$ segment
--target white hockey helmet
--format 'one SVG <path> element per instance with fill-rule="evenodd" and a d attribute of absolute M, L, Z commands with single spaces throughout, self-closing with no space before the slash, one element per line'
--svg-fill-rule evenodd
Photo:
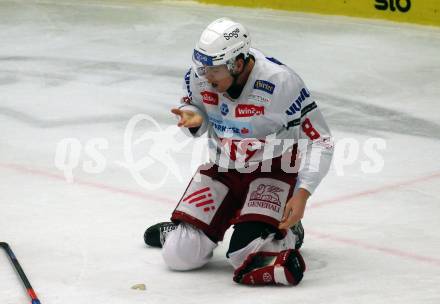
<path fill-rule="evenodd" d="M 206 67 L 215 66 L 226 65 L 229 71 L 232 72 L 234 65 L 235 59 L 239 54 L 243 53 L 245 58 L 248 56 L 251 42 L 250 34 L 242 24 L 235 22 L 228 18 L 221 18 L 211 22 L 202 33 L 201 37 L 197 43 L 193 53 L 193 64 L 195 72 L 199 76 L 203 76 L 206 71 Z"/>

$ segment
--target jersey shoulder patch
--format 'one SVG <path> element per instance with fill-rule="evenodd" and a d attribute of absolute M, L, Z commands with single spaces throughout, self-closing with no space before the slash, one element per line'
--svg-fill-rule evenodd
<path fill-rule="evenodd" d="M 270 94 L 273 94 L 274 91 L 276 86 L 275 84 L 269 81 L 260 79 L 257 79 L 254 83 L 253 88 L 257 90 L 260 90 Z"/>

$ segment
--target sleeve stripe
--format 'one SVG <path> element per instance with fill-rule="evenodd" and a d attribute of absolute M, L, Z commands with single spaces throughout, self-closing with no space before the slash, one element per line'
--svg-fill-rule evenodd
<path fill-rule="evenodd" d="M 291 127 L 299 126 L 300 125 L 300 121 L 302 117 L 303 117 L 313 110 L 317 108 L 317 104 L 314 102 L 312 102 L 312 103 L 308 105 L 301 110 L 301 118 L 295 119 L 288 122 L 287 126 L 285 127 L 288 129 Z"/>
<path fill-rule="evenodd" d="M 312 103 L 308 105 L 301 110 L 301 118 L 305 116 L 307 114 L 313 110 L 317 108 L 317 104 L 314 102 L 312 102 Z"/>
<path fill-rule="evenodd" d="M 184 80 L 185 78 L 186 88 L 188 93 L 188 97 L 190 98 L 192 97 L 192 93 L 190 87 L 190 81 L 191 67 L 185 75 Z"/>
<path fill-rule="evenodd" d="M 286 129 L 290 129 L 288 128 L 298 126 L 300 125 L 300 119 L 294 119 L 296 120 L 289 121 L 286 127 Z"/>

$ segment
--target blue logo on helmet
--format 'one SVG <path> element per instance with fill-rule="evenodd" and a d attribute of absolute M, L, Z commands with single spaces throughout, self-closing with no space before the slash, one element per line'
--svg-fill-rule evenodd
<path fill-rule="evenodd" d="M 210 56 L 209 56 L 197 51 L 198 50 L 194 50 L 194 54 L 193 55 L 195 60 L 203 64 L 203 65 L 212 66 L 213 64 L 213 58 Z"/>

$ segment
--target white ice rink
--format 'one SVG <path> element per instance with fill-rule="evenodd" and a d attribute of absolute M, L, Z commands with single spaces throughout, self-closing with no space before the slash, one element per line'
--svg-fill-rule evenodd
<path fill-rule="evenodd" d="M 190 2 L 82 1 L 0 1 L 0 240 L 10 243 L 43 304 L 201 303 L 205 304 L 322 303 L 398 303 L 440 304 L 440 28 L 435 28 L 349 18 L 200 5 Z M 221 243 L 208 267 L 188 273 L 171 272 L 163 263 L 159 250 L 145 247 L 142 237 L 145 227 L 168 218 L 193 172 L 192 154 L 194 145 L 178 132 L 169 110 L 180 98 L 182 78 L 190 62 L 193 47 L 203 28 L 211 21 L 224 15 L 247 24 L 256 47 L 294 68 L 310 87 L 337 140 L 337 152 L 330 173 L 310 200 L 304 220 L 306 238 L 302 252 L 309 267 L 300 286 L 254 288 L 237 285 L 232 280 L 232 269 L 226 261 L 227 242 Z M 30 303 L 6 255 L 0 252 L 0 304 Z M 64 173 L 55 166 L 57 146 L 66 138 L 77 139 L 70 151 L 79 153 L 63 160 L 74 165 L 72 182 L 67 182 Z M 144 141 L 123 143 L 129 120 L 138 114 L 147 114 L 159 123 L 155 126 L 149 119 L 140 122 L 133 133 L 134 140 L 146 136 Z M 370 138 L 377 138 L 387 146 L 383 150 L 376 149 L 385 166 L 371 173 Z M 128 146 L 133 147 L 134 162 L 143 159 L 145 167 L 137 181 L 127 168 Z M 146 187 L 162 179 L 164 184 L 154 190 Z M 146 291 L 130 289 L 134 284 L 146 284 Z M 101 167 L 96 167 L 95 159 L 101 160 Z"/>

